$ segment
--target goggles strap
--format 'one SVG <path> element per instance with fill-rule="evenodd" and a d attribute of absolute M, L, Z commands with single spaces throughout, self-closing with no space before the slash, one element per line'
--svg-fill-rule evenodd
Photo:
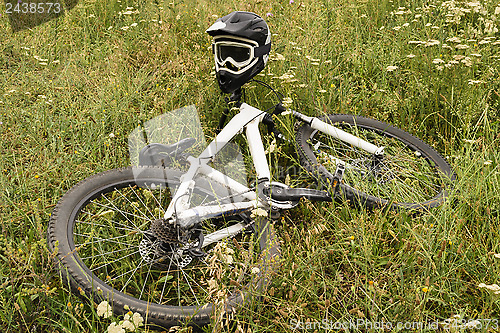
<path fill-rule="evenodd" d="M 271 49 L 271 43 L 269 43 L 262 46 L 256 47 L 254 49 L 254 57 L 256 57 L 257 58 L 269 53 Z"/>

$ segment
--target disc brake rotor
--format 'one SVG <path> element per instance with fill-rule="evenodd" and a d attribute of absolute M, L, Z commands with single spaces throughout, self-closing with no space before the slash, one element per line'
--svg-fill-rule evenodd
<path fill-rule="evenodd" d="M 174 244 L 170 244 L 162 241 L 149 232 L 144 234 L 144 236 L 139 245 L 139 252 L 144 261 L 158 269 L 165 270 L 171 270 L 177 268 L 183 268 L 190 264 L 193 259 L 193 257 L 187 253 L 184 249 Z"/>

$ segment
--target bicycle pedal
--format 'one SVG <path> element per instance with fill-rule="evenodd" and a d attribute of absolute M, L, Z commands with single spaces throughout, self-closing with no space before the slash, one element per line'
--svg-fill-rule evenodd
<path fill-rule="evenodd" d="M 345 163 L 341 161 L 340 160 L 337 164 L 337 166 L 334 174 L 333 179 L 332 185 L 334 190 L 334 195 L 336 195 L 340 184 L 343 178 L 345 170 Z"/>

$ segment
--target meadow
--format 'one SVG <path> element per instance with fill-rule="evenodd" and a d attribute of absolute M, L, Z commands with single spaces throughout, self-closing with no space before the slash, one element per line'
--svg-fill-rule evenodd
<path fill-rule="evenodd" d="M 0 20 L 0 326 L 1 332 L 105 332 L 110 324 L 124 318 L 99 318 L 95 305 L 71 294 L 60 278 L 46 244 L 46 228 L 52 210 L 61 196 L 77 182 L 100 171 L 130 165 L 127 136 L 138 124 L 184 105 L 197 104 L 206 137 L 212 137 L 225 101 L 215 81 L 211 39 L 204 31 L 219 17 L 236 10 L 253 11 L 266 19 L 273 35 L 270 61 L 258 77 L 283 93 L 291 107 L 311 116 L 327 113 L 351 113 L 375 118 L 395 125 L 425 140 L 446 157 L 458 176 L 448 203 L 419 216 L 385 210 L 367 211 L 341 203 L 314 203 L 303 201 L 295 209 L 285 212 L 277 230 L 282 242 L 282 266 L 265 295 L 253 307 L 241 312 L 224 331 L 247 332 L 292 332 L 294 324 L 305 331 L 326 331 L 316 323 L 343 323 L 360 320 L 391 323 L 439 323 L 439 330 L 459 331 L 465 328 L 476 332 L 498 331 L 500 316 L 500 182 L 500 3 L 492 1 L 384 0 L 189 1 L 83 0 L 62 16 L 40 26 L 13 34 L 3 5 Z M 273 96 L 257 85 L 249 84 L 245 92 L 249 103 L 262 109 L 273 105 Z M 279 158 L 286 166 L 294 166 L 293 145 L 284 143 Z M 291 139 L 293 126 L 286 118 L 284 131 Z M 413 326 L 413 331 L 432 332 L 437 328 Z M 378 331 L 372 326 L 358 331 Z M 392 330 L 410 331 L 404 326 Z M 178 327 L 182 333 L 191 329 Z"/>

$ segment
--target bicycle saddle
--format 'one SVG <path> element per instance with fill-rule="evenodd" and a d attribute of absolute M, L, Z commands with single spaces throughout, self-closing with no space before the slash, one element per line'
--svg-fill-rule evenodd
<path fill-rule="evenodd" d="M 186 138 L 174 143 L 169 145 L 157 143 L 151 143 L 142 148 L 139 154 L 139 166 L 161 166 L 166 167 L 170 165 L 173 161 L 185 157 L 183 153 L 186 149 L 190 148 L 197 140 L 193 138 Z"/>

